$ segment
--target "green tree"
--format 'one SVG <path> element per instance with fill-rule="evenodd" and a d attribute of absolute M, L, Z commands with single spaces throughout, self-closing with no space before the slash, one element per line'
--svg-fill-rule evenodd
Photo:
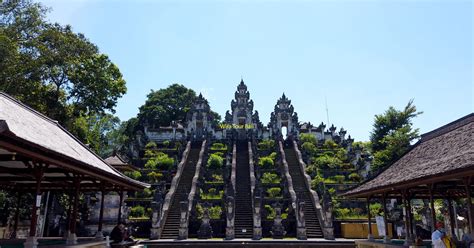
<path fill-rule="evenodd" d="M 71 131 L 74 135 L 80 139 L 101 156 L 104 157 L 110 155 L 113 151 L 119 148 L 121 140 L 115 134 L 120 127 L 120 120 L 116 117 L 110 114 L 92 114 L 90 115 L 81 115 L 74 120 Z"/>
<path fill-rule="evenodd" d="M 373 130 L 370 135 L 371 148 L 374 159 L 371 169 L 374 170 L 384 167 L 394 162 L 402 156 L 409 148 L 412 141 L 419 137 L 419 130 L 413 128 L 412 119 L 423 113 L 417 111 L 416 107 L 413 103 L 413 100 L 410 100 L 403 110 L 399 111 L 393 107 L 389 107 L 389 109 L 382 114 L 375 116 L 375 120 L 373 126 Z"/>
<path fill-rule="evenodd" d="M 152 90 L 147 96 L 145 104 L 140 107 L 138 117 L 140 126 L 146 124 L 152 126 L 169 126 L 172 121 L 178 121 L 184 123 L 187 113 L 191 108 L 197 97 L 195 91 L 180 84 L 172 84 L 166 88 L 155 91 Z M 212 111 L 211 114 L 215 119 L 216 124 L 221 119 L 220 115 Z"/>
<path fill-rule="evenodd" d="M 76 119 L 82 115 L 88 115 L 103 114 L 108 111 L 113 113 L 118 98 L 122 96 L 126 91 L 125 83 L 119 70 L 105 55 L 100 53 L 96 45 L 90 42 L 84 35 L 73 32 L 71 27 L 45 21 L 46 8 L 40 4 L 27 0 L 8 0 L 0 2 L 0 56 L 0 89 L 26 103 L 37 110 L 58 121 L 68 129 L 72 129 Z"/>
<path fill-rule="evenodd" d="M 140 107 L 138 117 L 141 124 L 155 125 L 160 126 L 169 126 L 172 121 L 179 121 L 184 122 L 188 110 L 190 109 L 196 98 L 196 93 L 191 89 L 189 89 L 182 85 L 178 84 L 173 84 L 168 87 L 157 91 L 152 91 L 147 95 L 147 99 L 144 105 Z"/>

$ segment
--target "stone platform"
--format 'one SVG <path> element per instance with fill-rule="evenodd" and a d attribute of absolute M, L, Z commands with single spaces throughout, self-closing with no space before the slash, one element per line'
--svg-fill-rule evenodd
<path fill-rule="evenodd" d="M 279 248 L 287 247 L 304 248 L 318 247 L 343 248 L 354 248 L 355 244 L 354 240 L 346 239 L 327 240 L 323 239 L 310 239 L 306 240 L 286 239 L 279 240 L 269 239 L 256 240 L 242 239 L 227 240 L 217 239 L 205 240 L 190 239 L 182 241 L 174 240 L 153 240 L 141 241 L 139 246 L 146 248 L 165 247 L 216 247 L 238 247 Z"/>

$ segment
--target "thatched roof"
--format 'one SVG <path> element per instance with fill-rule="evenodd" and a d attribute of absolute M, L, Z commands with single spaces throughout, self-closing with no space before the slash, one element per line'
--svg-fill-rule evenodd
<path fill-rule="evenodd" d="M 402 157 L 374 178 L 347 192 L 342 195 L 354 197 L 359 197 L 372 195 L 376 193 L 393 191 L 400 189 L 458 178 L 459 179 L 470 175 L 474 175 L 474 114 L 470 114 L 464 117 L 428 133 L 422 135 L 420 140 Z"/>
<path fill-rule="evenodd" d="M 130 164 L 121 156 L 118 153 L 114 152 L 115 153 L 103 160 L 106 162 L 106 163 L 123 172 L 124 171 L 138 170 L 138 168 Z"/>
<path fill-rule="evenodd" d="M 8 145 L 15 143 L 14 147 L 30 151 L 50 157 L 60 158 L 60 161 L 71 168 L 77 168 L 77 170 L 86 173 L 90 171 L 90 175 L 100 176 L 102 180 L 106 180 L 121 187 L 138 188 L 148 187 L 148 185 L 134 180 L 127 177 L 108 164 L 102 159 L 55 121 L 45 116 L 22 103 L 7 94 L 0 92 L 0 138 L 0 146 L 9 150 Z"/>

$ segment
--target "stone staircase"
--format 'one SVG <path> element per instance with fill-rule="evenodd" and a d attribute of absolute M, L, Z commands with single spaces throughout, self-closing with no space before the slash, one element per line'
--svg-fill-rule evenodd
<path fill-rule="evenodd" d="M 201 141 L 196 141 L 191 144 L 191 148 L 187 159 L 185 163 L 181 177 L 170 207 L 160 239 L 177 239 L 179 230 L 180 220 L 180 201 L 187 200 L 189 193 L 191 189 L 192 181 L 195 173 L 196 165 L 198 161 L 202 143 Z"/>
<path fill-rule="evenodd" d="M 235 220 L 234 224 L 235 232 L 235 238 L 252 238 L 253 234 L 253 210 L 251 197 L 250 178 L 249 162 L 248 145 L 247 141 L 239 141 L 236 145 L 237 150 L 236 159 L 236 193 L 235 204 L 236 208 L 235 213 Z"/>
<path fill-rule="evenodd" d="M 305 203 L 305 219 L 307 238 L 323 238 L 323 234 L 317 215 L 316 210 L 312 202 L 311 198 L 311 194 L 307 188 L 305 184 L 305 180 L 304 176 L 301 172 L 300 167 L 295 150 L 293 148 L 289 148 L 285 147 L 284 151 L 289 168 L 289 172 L 291 176 L 293 184 L 294 189 L 298 198 L 302 199 Z"/>

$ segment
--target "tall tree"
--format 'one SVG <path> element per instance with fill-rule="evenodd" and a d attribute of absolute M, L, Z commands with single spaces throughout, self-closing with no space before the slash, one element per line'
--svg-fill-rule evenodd
<path fill-rule="evenodd" d="M 417 111 L 416 107 L 413 103 L 413 100 L 410 100 L 403 110 L 400 111 L 391 106 L 383 114 L 375 115 L 373 130 L 370 135 L 371 148 L 374 158 L 371 169 L 376 170 L 384 167 L 394 162 L 398 159 L 409 149 L 411 142 L 419 137 L 419 130 L 413 128 L 412 119 L 423 113 Z"/>
<path fill-rule="evenodd" d="M 100 53 L 97 47 L 81 34 L 74 33 L 70 27 L 46 22 L 44 18 L 47 9 L 40 4 L 27 0 L 6 0 L 0 2 L 0 56 L 0 90 L 10 94 L 43 113 L 57 120 L 68 128 L 73 129 L 74 120 L 82 115 L 88 115 L 103 114 L 108 111 L 113 112 L 118 98 L 126 92 L 125 82 L 119 70 L 109 59 L 106 55 Z"/>
<path fill-rule="evenodd" d="M 168 126 L 173 121 L 177 121 L 184 122 L 187 112 L 191 107 L 197 97 L 195 91 L 179 84 L 173 84 L 168 87 L 157 91 L 152 91 L 148 94 L 147 99 L 144 105 L 140 107 L 138 117 L 140 124 L 145 124 L 151 126 Z"/>

